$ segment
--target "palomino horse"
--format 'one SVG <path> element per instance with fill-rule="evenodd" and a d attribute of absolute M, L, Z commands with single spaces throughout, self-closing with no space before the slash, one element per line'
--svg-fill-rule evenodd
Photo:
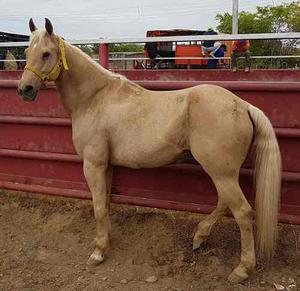
<path fill-rule="evenodd" d="M 247 278 L 256 263 L 254 244 L 252 218 L 252 210 L 239 186 L 239 170 L 249 151 L 253 140 L 256 153 L 256 212 L 258 249 L 268 260 L 272 257 L 275 247 L 277 235 L 277 215 L 281 181 L 281 159 L 278 144 L 271 124 L 263 112 L 221 87 L 210 85 L 202 85 L 182 90 L 161 92 L 147 90 L 121 76 L 104 69 L 77 48 L 69 44 L 55 34 L 51 22 L 46 18 L 45 32 L 37 30 L 31 18 L 29 25 L 32 33 L 27 51 L 27 65 L 19 83 L 18 92 L 25 101 L 34 101 L 45 80 L 55 81 L 63 106 L 71 116 L 74 146 L 78 154 L 83 160 L 83 168 L 85 177 L 92 194 L 96 226 L 95 248 L 87 263 L 95 265 L 101 263 L 109 246 L 109 223 L 108 210 L 111 179 L 111 165 L 118 165 L 133 168 L 151 168 L 173 163 L 183 151 L 188 150 L 210 176 L 218 192 L 218 203 L 216 209 L 199 224 L 193 240 L 193 248 L 197 249 L 210 233 L 212 226 L 225 214 L 227 207 L 231 210 L 241 232 L 241 261 L 228 277 L 230 281 L 239 282 Z"/>

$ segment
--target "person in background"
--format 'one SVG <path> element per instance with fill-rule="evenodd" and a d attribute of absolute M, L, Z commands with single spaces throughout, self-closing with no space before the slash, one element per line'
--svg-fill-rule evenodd
<path fill-rule="evenodd" d="M 210 54 L 214 52 L 215 48 L 214 43 L 215 45 L 215 40 L 207 40 L 202 42 L 202 53 L 205 57 L 206 53 L 210 53 Z M 210 27 L 209 26 L 208 31 L 204 32 L 203 36 L 204 35 L 217 35 L 217 32 L 214 31 L 213 28 Z"/>
<path fill-rule="evenodd" d="M 150 68 L 151 66 L 151 69 L 155 68 L 156 64 L 157 66 L 157 62 L 156 58 L 158 54 L 158 46 L 156 42 L 148 42 L 147 44 L 146 42 L 144 49 L 146 50 L 147 54 L 151 61 Z"/>
<path fill-rule="evenodd" d="M 249 72 L 250 70 L 250 64 L 251 66 L 250 57 L 251 53 L 250 52 L 250 44 L 249 40 L 235 40 L 234 42 L 233 40 L 232 51 L 231 60 L 231 64 L 233 72 L 237 72 L 237 61 L 238 57 L 244 56 L 245 58 L 245 72 Z"/>
<path fill-rule="evenodd" d="M 224 60 L 218 58 L 223 58 L 227 49 L 226 45 L 219 43 L 216 42 L 214 48 L 215 46 L 215 49 L 211 59 L 208 60 L 207 67 L 209 69 L 217 69 L 218 63 L 224 63 Z"/>

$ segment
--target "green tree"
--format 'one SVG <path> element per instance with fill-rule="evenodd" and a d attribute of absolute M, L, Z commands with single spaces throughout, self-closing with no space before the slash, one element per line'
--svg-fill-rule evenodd
<path fill-rule="evenodd" d="M 109 44 L 109 52 L 143 52 L 143 45 L 135 44 Z M 92 45 L 79 45 L 78 47 L 90 56 L 94 54 L 98 54 L 99 50 L 99 44 L 96 44 Z"/>
<path fill-rule="evenodd" d="M 277 6 L 256 7 L 256 12 L 252 13 L 243 11 L 239 14 L 239 33 L 243 34 L 252 33 L 265 33 L 288 32 L 295 32 L 300 31 L 300 4 L 296 1 L 289 4 L 284 4 Z M 294 54 L 297 48 L 297 40 L 289 41 L 271 40 L 267 41 L 251 41 L 251 50 L 254 55 L 271 55 L 290 54 Z M 232 15 L 228 13 L 223 14 L 217 14 L 216 19 L 219 23 L 217 27 L 217 31 L 224 33 L 231 33 L 232 29 Z"/>
<path fill-rule="evenodd" d="M 91 56 L 94 52 L 94 46 L 92 45 L 78 45 L 78 49 L 79 47 L 82 51 Z"/>
<path fill-rule="evenodd" d="M 143 52 L 143 46 L 138 44 L 110 44 L 109 47 L 109 51 L 112 52 Z"/>

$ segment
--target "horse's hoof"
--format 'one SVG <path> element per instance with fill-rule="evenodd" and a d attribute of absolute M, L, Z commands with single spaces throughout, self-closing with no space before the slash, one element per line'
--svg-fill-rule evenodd
<path fill-rule="evenodd" d="M 248 278 L 248 274 L 240 268 L 238 266 L 237 268 L 233 270 L 231 274 L 229 275 L 228 280 L 233 283 L 239 283 L 247 279 Z"/>
<path fill-rule="evenodd" d="M 93 253 L 89 258 L 87 262 L 87 265 L 92 266 L 96 266 L 100 264 L 104 261 L 104 255 L 102 254 L 97 254 Z"/>
<path fill-rule="evenodd" d="M 201 244 L 205 241 L 207 237 L 206 237 L 200 236 L 202 237 L 194 237 L 193 242 L 193 251 L 194 251 L 200 248 Z"/>
<path fill-rule="evenodd" d="M 198 250 L 196 249 L 200 248 L 202 241 L 198 240 L 193 240 L 193 251 Z"/>

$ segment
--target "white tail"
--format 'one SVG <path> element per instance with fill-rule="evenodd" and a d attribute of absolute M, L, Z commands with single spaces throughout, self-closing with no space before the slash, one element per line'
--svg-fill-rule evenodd
<path fill-rule="evenodd" d="M 281 187 L 281 157 L 279 148 L 275 133 L 271 123 L 262 111 L 250 104 L 248 111 L 255 126 L 255 173 L 256 195 L 256 214 L 257 236 L 257 244 L 259 252 L 269 262 L 272 258 L 275 250 L 277 239 L 277 229 L 278 209 Z"/>

